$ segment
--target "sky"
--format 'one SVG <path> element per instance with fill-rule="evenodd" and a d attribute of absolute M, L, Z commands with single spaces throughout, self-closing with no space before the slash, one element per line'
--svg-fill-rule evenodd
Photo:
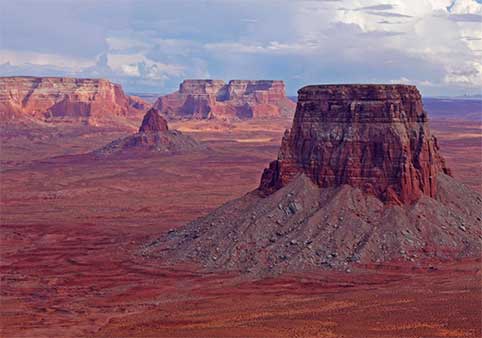
<path fill-rule="evenodd" d="M 330 83 L 404 83 L 417 85 L 424 95 L 449 96 L 482 94 L 482 0 L 135 0 L 0 0 L 0 76 L 24 75 L 47 76 L 102 77 L 122 84 L 126 91 L 162 94 L 177 90 L 180 82 L 187 78 L 242 79 L 280 79 L 286 82 L 288 94 L 293 95 L 304 85 Z"/>

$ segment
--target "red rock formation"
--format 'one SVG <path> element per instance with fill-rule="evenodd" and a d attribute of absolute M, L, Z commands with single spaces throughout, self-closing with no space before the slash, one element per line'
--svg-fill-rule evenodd
<path fill-rule="evenodd" d="M 142 254 L 163 258 L 163 262 L 196 262 L 209 269 L 242 271 L 256 278 L 284 272 L 311 272 L 320 269 L 335 269 L 349 272 L 360 263 L 367 264 L 389 262 L 414 262 L 418 265 L 437 260 L 459 259 L 463 257 L 480 257 L 482 232 L 480 221 L 481 195 L 452 179 L 438 150 L 436 139 L 430 135 L 419 92 L 412 86 L 390 85 L 332 85 L 328 86 L 309 86 L 300 90 L 298 104 L 292 129 L 285 134 L 277 161 L 272 162 L 263 174 L 260 188 L 225 204 L 203 217 L 162 235 L 143 247 Z"/>
<path fill-rule="evenodd" d="M 230 119 L 235 118 L 244 119 L 289 116 L 294 110 L 296 104 L 285 96 L 285 87 L 283 81 L 270 81 L 266 80 L 258 81 L 232 80 L 226 85 L 222 80 L 185 80 L 180 86 L 179 91 L 159 98 L 154 105 L 163 114 L 171 118 L 183 118 L 196 119 L 219 118 Z"/>
<path fill-rule="evenodd" d="M 101 79 L 58 78 L 54 77 L 0 77 L 0 118 L 4 120 L 17 119 L 27 117 L 43 121 L 51 122 L 62 121 L 75 122 L 79 121 L 90 124 L 98 124 L 108 120 L 120 118 L 138 117 L 143 114 L 148 105 L 140 99 L 127 96 L 123 91 L 120 85 Z"/>
<path fill-rule="evenodd" d="M 138 132 L 129 136 L 115 140 L 103 147 L 94 151 L 93 154 L 101 157 L 115 155 L 122 155 L 135 156 L 137 155 L 158 153 L 167 155 L 183 153 L 199 151 L 208 149 L 205 145 L 191 137 L 176 130 L 169 130 L 167 122 L 160 114 L 159 110 L 152 108 L 145 114 Z"/>
<path fill-rule="evenodd" d="M 159 111 L 155 108 L 151 108 L 146 114 L 143 119 L 142 123 L 139 129 L 139 133 L 157 132 L 161 132 L 168 131 L 167 121 L 161 116 Z"/>
<path fill-rule="evenodd" d="M 291 131 L 285 133 L 277 160 L 271 163 L 262 176 L 260 190 L 270 193 L 286 185 L 299 173 L 304 173 L 321 187 L 334 187 L 347 184 L 372 194 L 384 201 L 400 204 L 414 202 L 423 194 L 434 198 L 437 189 L 435 178 L 439 172 L 450 173 L 440 155 L 436 138 L 430 135 L 427 116 L 423 108 L 420 94 L 415 86 L 397 85 L 322 85 L 304 87 L 299 92 L 297 109 Z"/>
<path fill-rule="evenodd" d="M 151 106 L 148 102 L 141 98 L 141 97 L 133 95 L 129 95 L 131 96 L 128 96 L 129 107 L 140 112 L 144 112 L 148 110 Z"/>

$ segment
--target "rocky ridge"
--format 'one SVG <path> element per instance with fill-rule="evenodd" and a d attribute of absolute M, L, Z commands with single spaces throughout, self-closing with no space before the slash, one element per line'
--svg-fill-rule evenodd
<path fill-rule="evenodd" d="M 293 113 L 296 104 L 286 97 L 284 81 L 270 80 L 232 80 L 227 84 L 221 80 L 185 80 L 180 86 L 179 91 L 159 98 L 154 105 L 161 113 L 169 118 L 177 119 L 181 118 L 192 119 L 208 119 L 212 118 L 223 119 L 250 119 L 289 116 Z"/>
<path fill-rule="evenodd" d="M 380 264 L 403 261 L 409 264 L 458 259 L 466 257 L 480 257 L 482 237 L 481 218 L 482 196 L 453 179 L 439 151 L 435 138 L 431 136 L 418 91 L 413 86 L 369 85 L 344 85 L 340 86 L 311 86 L 301 89 L 293 126 L 283 139 L 279 156 L 263 174 L 259 188 L 240 198 L 227 203 L 209 214 L 178 229 L 172 230 L 146 245 L 142 250 L 143 255 L 162 258 L 170 262 L 193 261 L 209 269 L 233 270 L 252 273 L 256 276 L 321 269 L 333 269 L 349 271 L 361 264 Z"/>
<path fill-rule="evenodd" d="M 112 83 L 103 79 L 88 79 L 53 77 L 0 77 L 0 120 L 9 121 L 27 118 L 39 121 L 54 123 L 58 122 L 79 123 L 94 125 L 110 124 L 117 121 L 121 122 L 126 119 L 141 117 L 150 106 L 140 98 L 127 96 L 120 85 Z"/>

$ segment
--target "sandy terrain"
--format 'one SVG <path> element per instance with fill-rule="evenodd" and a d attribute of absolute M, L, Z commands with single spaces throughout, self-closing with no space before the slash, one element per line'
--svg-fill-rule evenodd
<path fill-rule="evenodd" d="M 481 283 L 480 260 L 420 267 L 410 266 L 359 267 L 359 271 L 351 273 L 327 273 L 304 276 L 286 276 L 260 281 L 248 281 L 239 276 L 204 273 L 191 266 L 164 267 L 162 262 L 139 256 L 139 248 L 156 234 L 181 225 L 256 187 L 262 170 L 276 155 L 284 128 L 292 123 L 287 120 L 268 122 L 244 122 L 233 126 L 203 122 L 180 122 L 169 125 L 206 142 L 212 150 L 201 153 L 163 157 L 114 158 L 102 161 L 80 154 L 104 145 L 116 137 L 128 134 L 129 130 L 57 130 L 45 136 L 45 130 L 14 131 L 1 136 L 1 263 L 1 337 L 153 336 L 160 337 L 268 337 L 479 337 L 481 333 Z M 431 124 L 433 133 L 439 136 L 442 151 L 457 178 L 480 192 L 481 148 L 480 125 L 475 122 L 434 120 Z"/>

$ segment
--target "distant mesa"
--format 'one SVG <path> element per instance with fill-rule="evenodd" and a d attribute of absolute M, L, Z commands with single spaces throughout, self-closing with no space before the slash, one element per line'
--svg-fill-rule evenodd
<path fill-rule="evenodd" d="M 138 115 L 142 113 L 144 113 L 152 107 L 152 105 L 142 98 L 138 96 L 128 95 L 128 101 L 131 112 Z"/>
<path fill-rule="evenodd" d="M 482 201 L 481 195 L 453 179 L 439 150 L 436 138 L 430 134 L 427 115 L 423 108 L 420 94 L 415 86 L 399 85 L 318 85 L 305 87 L 300 90 L 292 128 L 285 133 L 278 156 L 263 173 L 259 188 L 218 208 L 208 215 L 161 236 L 143 249 L 143 254 L 161 257 L 171 262 L 194 261 L 209 269 L 236 270 L 257 275 L 325 269 L 349 270 L 361 264 L 374 264 L 392 262 L 405 262 L 413 264 L 480 256 L 482 235 L 481 219 Z"/>
<path fill-rule="evenodd" d="M 162 114 L 170 119 L 218 119 L 233 120 L 238 119 L 243 120 L 247 119 L 291 117 L 297 105 L 286 96 L 284 82 L 273 80 L 232 80 L 227 84 L 221 80 L 184 80 L 178 91 L 159 98 L 154 105 Z"/>
<path fill-rule="evenodd" d="M 168 154 L 177 154 L 203 150 L 208 148 L 200 142 L 189 136 L 185 135 L 179 131 L 175 130 L 169 130 L 167 122 L 156 108 L 151 108 L 145 115 L 141 125 L 137 133 L 114 141 L 107 145 L 95 151 L 94 154 L 98 156 L 121 155 L 131 155 L 151 153 Z"/>
<path fill-rule="evenodd" d="M 90 125 L 112 125 L 112 123 L 123 123 L 127 119 L 139 119 L 150 106 L 140 98 L 127 96 L 120 85 L 112 83 L 103 79 L 95 79 L 52 77 L 0 77 L 0 121 L 13 121 L 27 118 L 32 120 L 53 123 L 67 122 L 72 123 L 80 123 Z"/>

